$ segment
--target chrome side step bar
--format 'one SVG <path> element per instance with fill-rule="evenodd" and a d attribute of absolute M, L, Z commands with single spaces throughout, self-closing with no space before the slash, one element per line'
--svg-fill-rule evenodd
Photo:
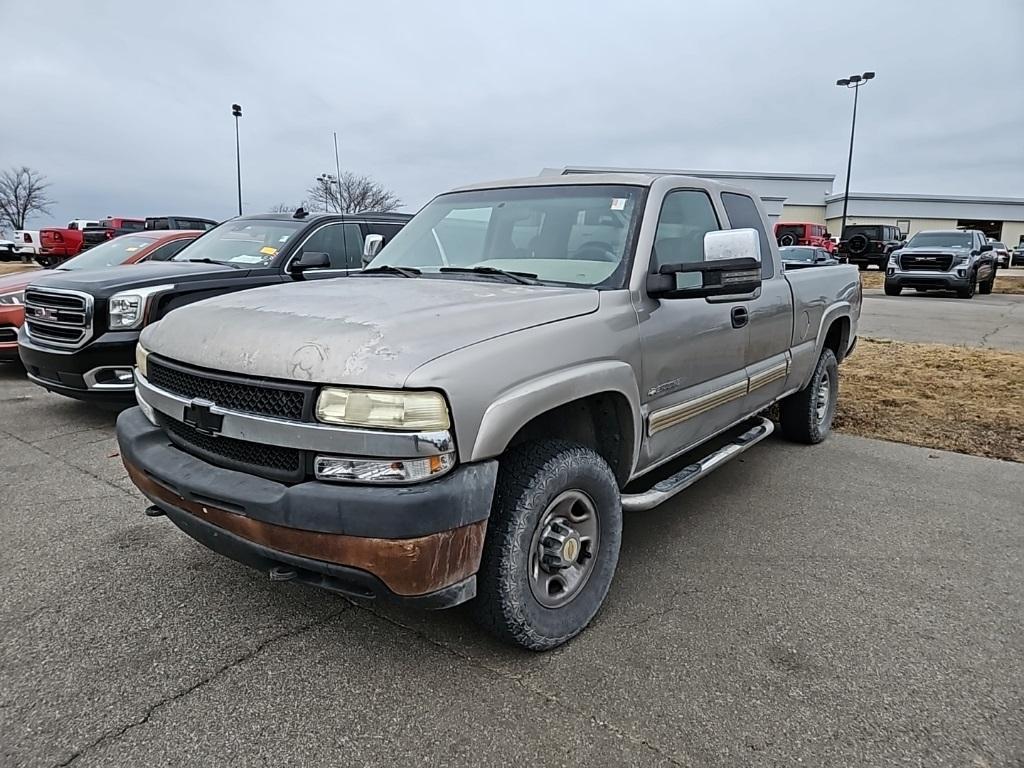
<path fill-rule="evenodd" d="M 661 504 L 709 474 L 715 469 L 771 435 L 775 427 L 771 420 L 763 417 L 758 419 L 758 423 L 731 442 L 696 462 L 685 467 L 675 474 L 657 483 L 650 489 L 641 493 L 621 495 L 621 504 L 623 511 L 633 512 L 649 510 Z"/>

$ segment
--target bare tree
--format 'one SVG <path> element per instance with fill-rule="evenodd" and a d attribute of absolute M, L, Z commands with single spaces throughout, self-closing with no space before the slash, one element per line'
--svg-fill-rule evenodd
<path fill-rule="evenodd" d="M 319 180 L 307 191 L 309 207 L 314 210 L 321 210 L 348 213 L 356 213 L 364 211 L 375 211 L 382 212 L 393 211 L 402 205 L 402 201 L 391 191 L 370 177 L 349 172 L 344 172 L 339 183 L 331 179 L 324 181 Z"/>
<path fill-rule="evenodd" d="M 49 184 L 43 175 L 26 166 L 12 168 L 0 173 L 0 225 L 6 225 L 15 230 L 24 230 L 26 219 L 33 214 L 49 214 L 49 206 L 55 202 L 46 195 Z"/>
<path fill-rule="evenodd" d="M 300 207 L 306 207 L 308 204 L 305 200 L 296 205 L 295 204 L 279 203 L 271 207 L 269 213 L 292 213 Z"/>

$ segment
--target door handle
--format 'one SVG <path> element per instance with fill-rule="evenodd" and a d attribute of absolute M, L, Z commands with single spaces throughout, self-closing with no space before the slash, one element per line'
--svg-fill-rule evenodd
<path fill-rule="evenodd" d="M 735 328 L 740 328 L 746 325 L 749 319 L 749 315 L 747 309 L 741 306 L 731 308 L 731 315 L 732 326 Z"/>

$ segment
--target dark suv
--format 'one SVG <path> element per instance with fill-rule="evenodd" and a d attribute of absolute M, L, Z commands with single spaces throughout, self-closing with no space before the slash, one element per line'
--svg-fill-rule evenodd
<path fill-rule="evenodd" d="M 48 390 L 74 398 L 125 407 L 133 402 L 135 349 L 141 330 L 176 308 L 217 295 L 298 280 L 342 277 L 361 268 L 365 239 L 376 247 L 391 239 L 411 216 L 393 213 L 307 214 L 301 209 L 294 214 L 270 214 L 234 218 L 202 234 L 169 261 L 140 263 L 129 269 L 113 268 L 80 272 L 52 273 L 34 280 L 24 293 L 25 321 L 18 336 L 19 354 L 30 379 Z"/>
<path fill-rule="evenodd" d="M 848 225 L 844 228 L 839 246 L 839 252 L 849 263 L 856 264 L 862 270 L 873 264 L 881 270 L 885 269 L 891 253 L 901 247 L 905 238 L 897 226 L 871 224 L 873 225 Z"/>

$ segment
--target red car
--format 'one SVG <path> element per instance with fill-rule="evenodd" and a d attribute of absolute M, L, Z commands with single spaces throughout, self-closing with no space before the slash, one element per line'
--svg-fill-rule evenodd
<path fill-rule="evenodd" d="M 834 251 L 836 246 L 824 225 L 805 222 L 777 222 L 774 227 L 774 232 L 777 243 L 781 246 L 811 246 L 823 248 L 830 254 Z"/>
<path fill-rule="evenodd" d="M 188 230 L 162 230 L 140 232 L 120 237 L 97 246 L 78 256 L 62 263 L 56 270 L 88 270 L 133 263 L 145 260 L 162 261 L 169 260 L 203 232 Z M 35 270 L 28 270 L 0 278 L 0 361 L 18 360 L 17 336 L 24 319 L 23 297 L 25 288 L 41 273 Z"/>

